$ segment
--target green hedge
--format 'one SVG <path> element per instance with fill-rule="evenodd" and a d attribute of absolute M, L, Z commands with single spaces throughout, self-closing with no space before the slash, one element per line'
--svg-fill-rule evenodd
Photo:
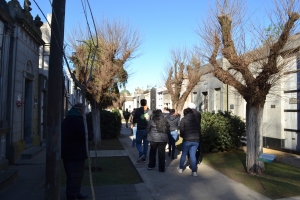
<path fill-rule="evenodd" d="M 117 138 L 120 134 L 122 124 L 121 121 L 121 116 L 117 108 L 111 112 L 110 111 L 102 110 L 100 112 L 100 121 L 101 133 L 101 137 L 102 139 L 106 139 Z M 92 126 L 92 114 L 91 112 L 87 114 L 87 120 L 88 126 Z"/>
<path fill-rule="evenodd" d="M 230 112 L 224 111 L 226 112 L 220 111 L 217 113 L 212 113 L 208 112 L 202 113 L 201 125 L 202 141 L 203 152 L 214 152 L 225 151 L 238 148 L 241 146 L 240 137 L 245 134 L 246 130 L 245 122 L 242 121 L 240 117 L 234 115 Z"/>

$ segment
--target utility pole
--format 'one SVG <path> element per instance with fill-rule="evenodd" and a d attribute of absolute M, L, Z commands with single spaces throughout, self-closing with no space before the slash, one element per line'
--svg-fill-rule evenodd
<path fill-rule="evenodd" d="M 63 99 L 62 95 L 63 91 L 63 48 L 64 34 L 65 12 L 65 8 L 66 0 L 52 0 L 51 38 L 50 45 L 49 71 L 48 78 L 48 85 L 47 126 L 46 135 L 47 133 L 46 168 L 45 191 L 45 200 L 56 200 L 60 199 L 60 148 L 61 130 L 62 112 Z"/>

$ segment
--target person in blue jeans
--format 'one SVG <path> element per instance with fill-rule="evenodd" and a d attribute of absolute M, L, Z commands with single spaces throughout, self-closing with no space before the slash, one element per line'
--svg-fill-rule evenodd
<path fill-rule="evenodd" d="M 137 127 L 135 126 L 132 128 L 133 134 L 132 147 L 135 147 L 136 143 L 136 137 Z"/>
<path fill-rule="evenodd" d="M 152 111 L 148 108 L 146 99 L 141 99 L 140 103 L 141 107 L 137 109 L 134 115 L 133 120 L 133 124 L 131 124 L 131 128 L 133 128 L 135 124 L 137 124 L 136 127 L 137 127 L 136 138 L 136 147 L 139 153 L 139 158 L 138 156 L 137 162 L 146 162 L 146 160 L 148 149 L 148 143 L 147 136 L 148 134 L 147 129 L 148 121 L 149 121 L 152 114 Z"/>
<path fill-rule="evenodd" d="M 188 108 L 184 109 L 184 117 L 181 119 L 180 124 L 180 135 L 183 139 L 182 146 L 182 152 L 180 160 L 180 165 L 177 172 L 181 173 L 183 172 L 184 164 L 188 153 L 189 151 L 191 167 L 192 170 L 191 175 L 196 177 L 197 175 L 196 154 L 197 149 L 199 145 L 200 133 L 198 124 L 195 116 L 192 109 Z"/>
<path fill-rule="evenodd" d="M 169 150 L 168 155 L 171 156 L 172 159 L 175 159 L 175 148 L 176 150 L 175 144 L 178 136 L 178 132 L 180 123 L 180 115 L 176 113 L 175 114 L 175 109 L 171 109 L 169 110 L 169 114 L 166 118 L 170 126 L 170 133 L 168 134 L 169 138 L 168 148 Z"/>
<path fill-rule="evenodd" d="M 132 141 L 132 147 L 135 147 L 136 143 L 136 134 L 137 128 L 135 123 L 133 127 L 131 125 L 132 129 L 133 138 Z M 133 124 L 133 118 L 136 111 L 136 108 L 134 108 L 131 114 L 130 120 L 130 124 Z"/>
<path fill-rule="evenodd" d="M 196 109 L 196 105 L 192 102 L 188 104 L 188 106 L 193 112 L 196 118 L 196 120 L 199 126 L 200 137 L 199 144 L 198 148 L 196 152 L 196 163 L 197 165 L 201 163 L 202 161 L 203 153 L 202 153 L 201 136 L 201 116 L 200 111 L 199 113 Z M 188 160 L 190 156 L 189 157 L 189 152 L 188 155 Z"/>

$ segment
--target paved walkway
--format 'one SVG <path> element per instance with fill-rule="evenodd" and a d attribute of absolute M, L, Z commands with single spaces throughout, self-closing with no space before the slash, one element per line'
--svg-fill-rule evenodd
<path fill-rule="evenodd" d="M 202 199 L 227 200 L 244 199 L 242 200 L 252 199 L 263 200 L 268 198 L 250 189 L 243 185 L 228 178 L 222 174 L 203 164 L 202 163 L 198 169 L 198 177 L 193 177 L 189 175 L 190 171 L 188 168 L 181 175 L 177 171 L 177 166 L 179 166 L 179 161 L 180 155 L 176 151 L 178 159 L 173 160 L 168 156 L 166 156 L 166 169 L 164 173 L 159 172 L 157 168 L 153 170 L 147 170 L 147 163 L 135 163 L 138 156 L 136 148 L 131 148 L 130 129 L 123 129 L 122 134 L 119 139 L 143 180 L 151 195 L 146 195 L 149 199 L 162 200 L 182 200 L 186 199 L 195 200 Z"/>
<path fill-rule="evenodd" d="M 228 178 L 222 174 L 203 164 L 198 167 L 198 177 L 193 177 L 189 175 L 190 170 L 186 169 L 182 174 L 179 174 L 176 169 L 179 164 L 179 159 L 171 160 L 169 156 L 166 156 L 166 169 L 165 173 L 158 172 L 158 169 L 150 170 L 147 169 L 147 163 L 136 163 L 138 153 L 136 148 L 132 148 L 131 131 L 123 126 L 119 139 L 125 150 L 99 151 L 97 156 L 128 156 L 137 170 L 144 182 L 139 184 L 108 186 L 102 186 L 94 187 L 96 198 L 98 200 L 183 200 L 187 199 L 192 200 L 205 199 L 224 200 L 267 200 L 268 198 L 248 188 L 244 185 Z M 45 188 L 44 186 L 45 180 L 45 157 L 46 149 L 30 160 L 21 160 L 18 164 L 11 167 L 19 170 L 19 177 L 16 182 L 4 190 L 0 192 L 0 200 L 43 200 Z M 295 164 L 300 163 L 300 159 L 297 155 L 287 154 L 285 152 L 283 157 L 278 154 L 278 158 L 283 159 L 288 157 L 293 158 Z M 91 191 L 90 187 L 83 187 L 81 192 L 89 194 L 91 200 Z M 65 188 L 61 188 L 61 199 L 65 199 Z M 284 200 L 300 200 L 300 196 Z M 176 152 L 178 157 L 180 157 L 179 152 Z"/>

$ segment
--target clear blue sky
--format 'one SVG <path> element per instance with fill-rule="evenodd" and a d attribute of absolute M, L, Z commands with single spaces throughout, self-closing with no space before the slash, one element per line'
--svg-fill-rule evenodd
<path fill-rule="evenodd" d="M 170 57 L 170 51 L 172 48 L 185 46 L 189 48 L 199 43 L 199 37 L 194 30 L 198 30 L 202 20 L 205 19 L 210 7 L 210 2 L 213 3 L 216 1 L 208 0 L 118 0 L 89 0 L 95 20 L 100 21 L 102 17 L 113 19 L 119 19 L 126 23 L 129 23 L 132 28 L 140 31 L 143 36 L 143 41 L 139 53 L 143 54 L 129 63 L 129 71 L 135 73 L 129 79 L 126 88 L 132 93 L 136 87 L 146 89 L 147 85 L 155 86 L 159 86 L 163 85 L 162 76 L 163 71 Z M 66 0 L 65 36 L 71 33 L 70 32 L 78 23 L 85 24 L 85 20 L 80 0 Z M 248 0 L 247 3 L 251 13 L 259 15 L 264 12 L 268 4 L 273 0 Z M 51 8 L 49 0 L 35 0 L 46 15 L 51 12 Z M 46 21 L 36 6 L 33 0 L 31 0 L 32 8 L 31 12 L 34 18 L 38 13 L 44 22 Z M 19 0 L 22 7 L 23 5 L 23 0 Z"/>

